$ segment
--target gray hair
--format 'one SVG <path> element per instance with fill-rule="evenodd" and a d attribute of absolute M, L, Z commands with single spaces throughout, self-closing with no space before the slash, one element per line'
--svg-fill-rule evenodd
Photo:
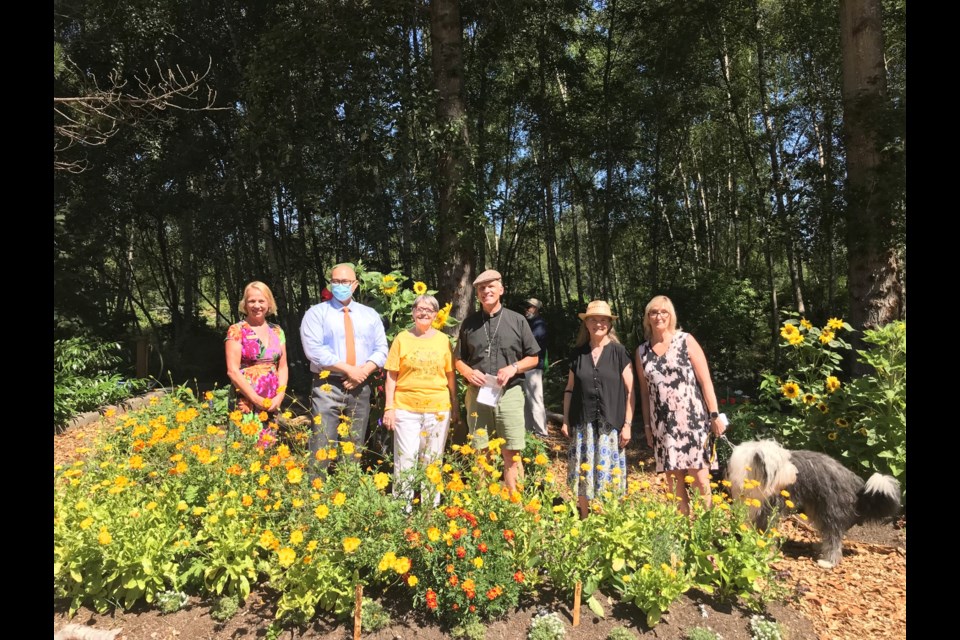
<path fill-rule="evenodd" d="M 439 311 L 440 307 L 439 303 L 435 297 L 431 295 L 427 294 L 420 295 L 413 301 L 412 308 L 416 308 L 421 302 L 425 303 L 432 308 L 433 311 Z"/>

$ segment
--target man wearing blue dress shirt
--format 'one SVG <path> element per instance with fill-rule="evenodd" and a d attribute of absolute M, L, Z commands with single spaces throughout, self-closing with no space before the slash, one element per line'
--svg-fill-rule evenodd
<path fill-rule="evenodd" d="M 334 299 L 312 306 L 304 316 L 300 330 L 304 353 L 309 361 L 313 378 L 311 398 L 314 418 L 313 434 L 310 439 L 310 451 L 318 468 L 325 471 L 330 461 L 324 454 L 317 459 L 317 450 L 328 448 L 333 441 L 353 440 L 358 450 L 365 444 L 370 408 L 371 387 L 367 382 L 368 377 L 386 364 L 388 346 L 382 320 L 374 309 L 352 299 L 358 283 L 353 265 L 342 263 L 335 266 L 331 273 L 330 288 Z M 350 435 L 345 437 L 338 433 L 338 427 L 344 421 L 341 416 L 349 417 Z"/>

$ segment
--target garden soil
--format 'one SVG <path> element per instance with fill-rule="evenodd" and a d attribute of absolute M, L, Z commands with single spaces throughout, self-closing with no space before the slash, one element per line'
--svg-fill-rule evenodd
<path fill-rule="evenodd" d="M 827 640 L 897 639 L 906 637 L 906 516 L 888 524 L 853 527 L 844 541 L 844 561 L 832 570 L 823 570 L 815 563 L 817 536 L 813 530 L 799 519 L 788 519 L 779 527 L 786 537 L 782 559 L 775 566 L 783 578 L 787 593 L 783 601 L 768 604 L 763 615 L 780 623 L 790 640 L 820 639 Z M 556 612 L 564 621 L 569 639 L 604 639 L 614 627 L 627 627 L 636 637 L 669 640 L 683 640 L 692 628 L 707 626 L 726 640 L 749 640 L 751 611 L 735 603 L 719 602 L 696 590 L 681 597 L 652 629 L 646 625 L 642 612 L 632 605 L 600 596 L 606 615 L 600 619 L 584 604 L 580 607 L 579 626 L 573 627 L 572 599 L 545 590 L 520 603 L 521 607 L 510 616 L 487 624 L 486 640 L 512 640 L 525 638 L 532 618 L 542 612 Z M 253 592 L 234 617 L 220 624 L 209 615 L 212 602 L 193 597 L 182 610 L 168 615 L 143 605 L 127 612 L 119 609 L 101 615 L 82 607 L 72 618 L 67 615 L 67 603 L 54 601 L 54 633 L 70 622 L 104 630 L 122 628 L 119 640 L 250 640 L 264 638 L 272 620 L 273 594 L 265 589 Z M 373 640 L 437 640 L 450 637 L 452 632 L 416 611 L 391 609 L 391 625 L 361 637 Z M 68 463 L 81 456 L 77 449 L 89 446 L 104 423 L 93 423 L 54 436 L 54 463 Z M 353 637 L 352 621 L 340 621 L 322 615 L 305 628 L 284 630 L 280 638 L 345 640 Z M 657 477 L 645 469 L 653 468 L 651 452 L 644 448 L 630 448 L 631 478 L 645 479 L 656 485 Z M 557 433 L 547 442 L 554 454 L 556 474 L 565 474 L 564 442 Z"/>

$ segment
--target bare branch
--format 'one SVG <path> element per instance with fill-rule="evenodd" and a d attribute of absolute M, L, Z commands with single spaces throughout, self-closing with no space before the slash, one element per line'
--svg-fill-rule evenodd
<path fill-rule="evenodd" d="M 204 72 L 185 71 L 180 67 L 163 69 L 155 60 L 156 72 L 146 68 L 143 73 L 133 77 L 136 84 L 136 93 L 127 89 L 128 81 L 115 72 L 108 74 L 109 87 L 102 90 L 96 77 L 89 78 L 93 88 L 86 96 L 54 97 L 54 171 L 82 172 L 86 167 L 86 161 L 67 161 L 57 155 L 77 145 L 89 147 L 103 145 L 119 130 L 120 124 L 153 116 L 168 109 L 184 111 L 214 111 L 231 109 L 216 106 L 216 91 L 205 82 L 212 68 L 212 59 L 208 59 L 208 66 Z"/>

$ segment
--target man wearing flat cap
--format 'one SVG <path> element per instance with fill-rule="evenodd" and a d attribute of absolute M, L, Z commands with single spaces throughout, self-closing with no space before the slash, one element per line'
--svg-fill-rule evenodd
<path fill-rule="evenodd" d="M 523 385 L 526 398 L 525 413 L 527 427 L 537 436 L 542 438 L 548 435 L 546 424 L 546 414 L 543 397 L 543 378 L 547 339 L 547 329 L 545 319 L 539 314 L 543 304 L 536 298 L 530 298 L 525 302 L 526 310 L 525 315 L 532 333 L 540 348 L 538 356 L 538 365 L 526 372 Z"/>
<path fill-rule="evenodd" d="M 455 368 L 469 384 L 465 400 L 468 427 L 473 439 L 472 446 L 479 450 L 487 448 L 491 436 L 506 439 L 501 448 L 504 462 L 504 484 L 511 491 L 516 489 L 517 480 L 522 470 L 520 455 L 525 446 L 524 394 L 522 390 L 523 374 L 538 364 L 539 347 L 524 316 L 503 306 L 501 300 L 504 290 L 501 274 L 491 268 L 480 274 L 472 283 L 482 309 L 464 319 L 454 353 Z M 496 385 L 502 390 L 494 407 L 477 401 L 480 388 L 486 384 L 486 373 L 496 377 Z"/>

